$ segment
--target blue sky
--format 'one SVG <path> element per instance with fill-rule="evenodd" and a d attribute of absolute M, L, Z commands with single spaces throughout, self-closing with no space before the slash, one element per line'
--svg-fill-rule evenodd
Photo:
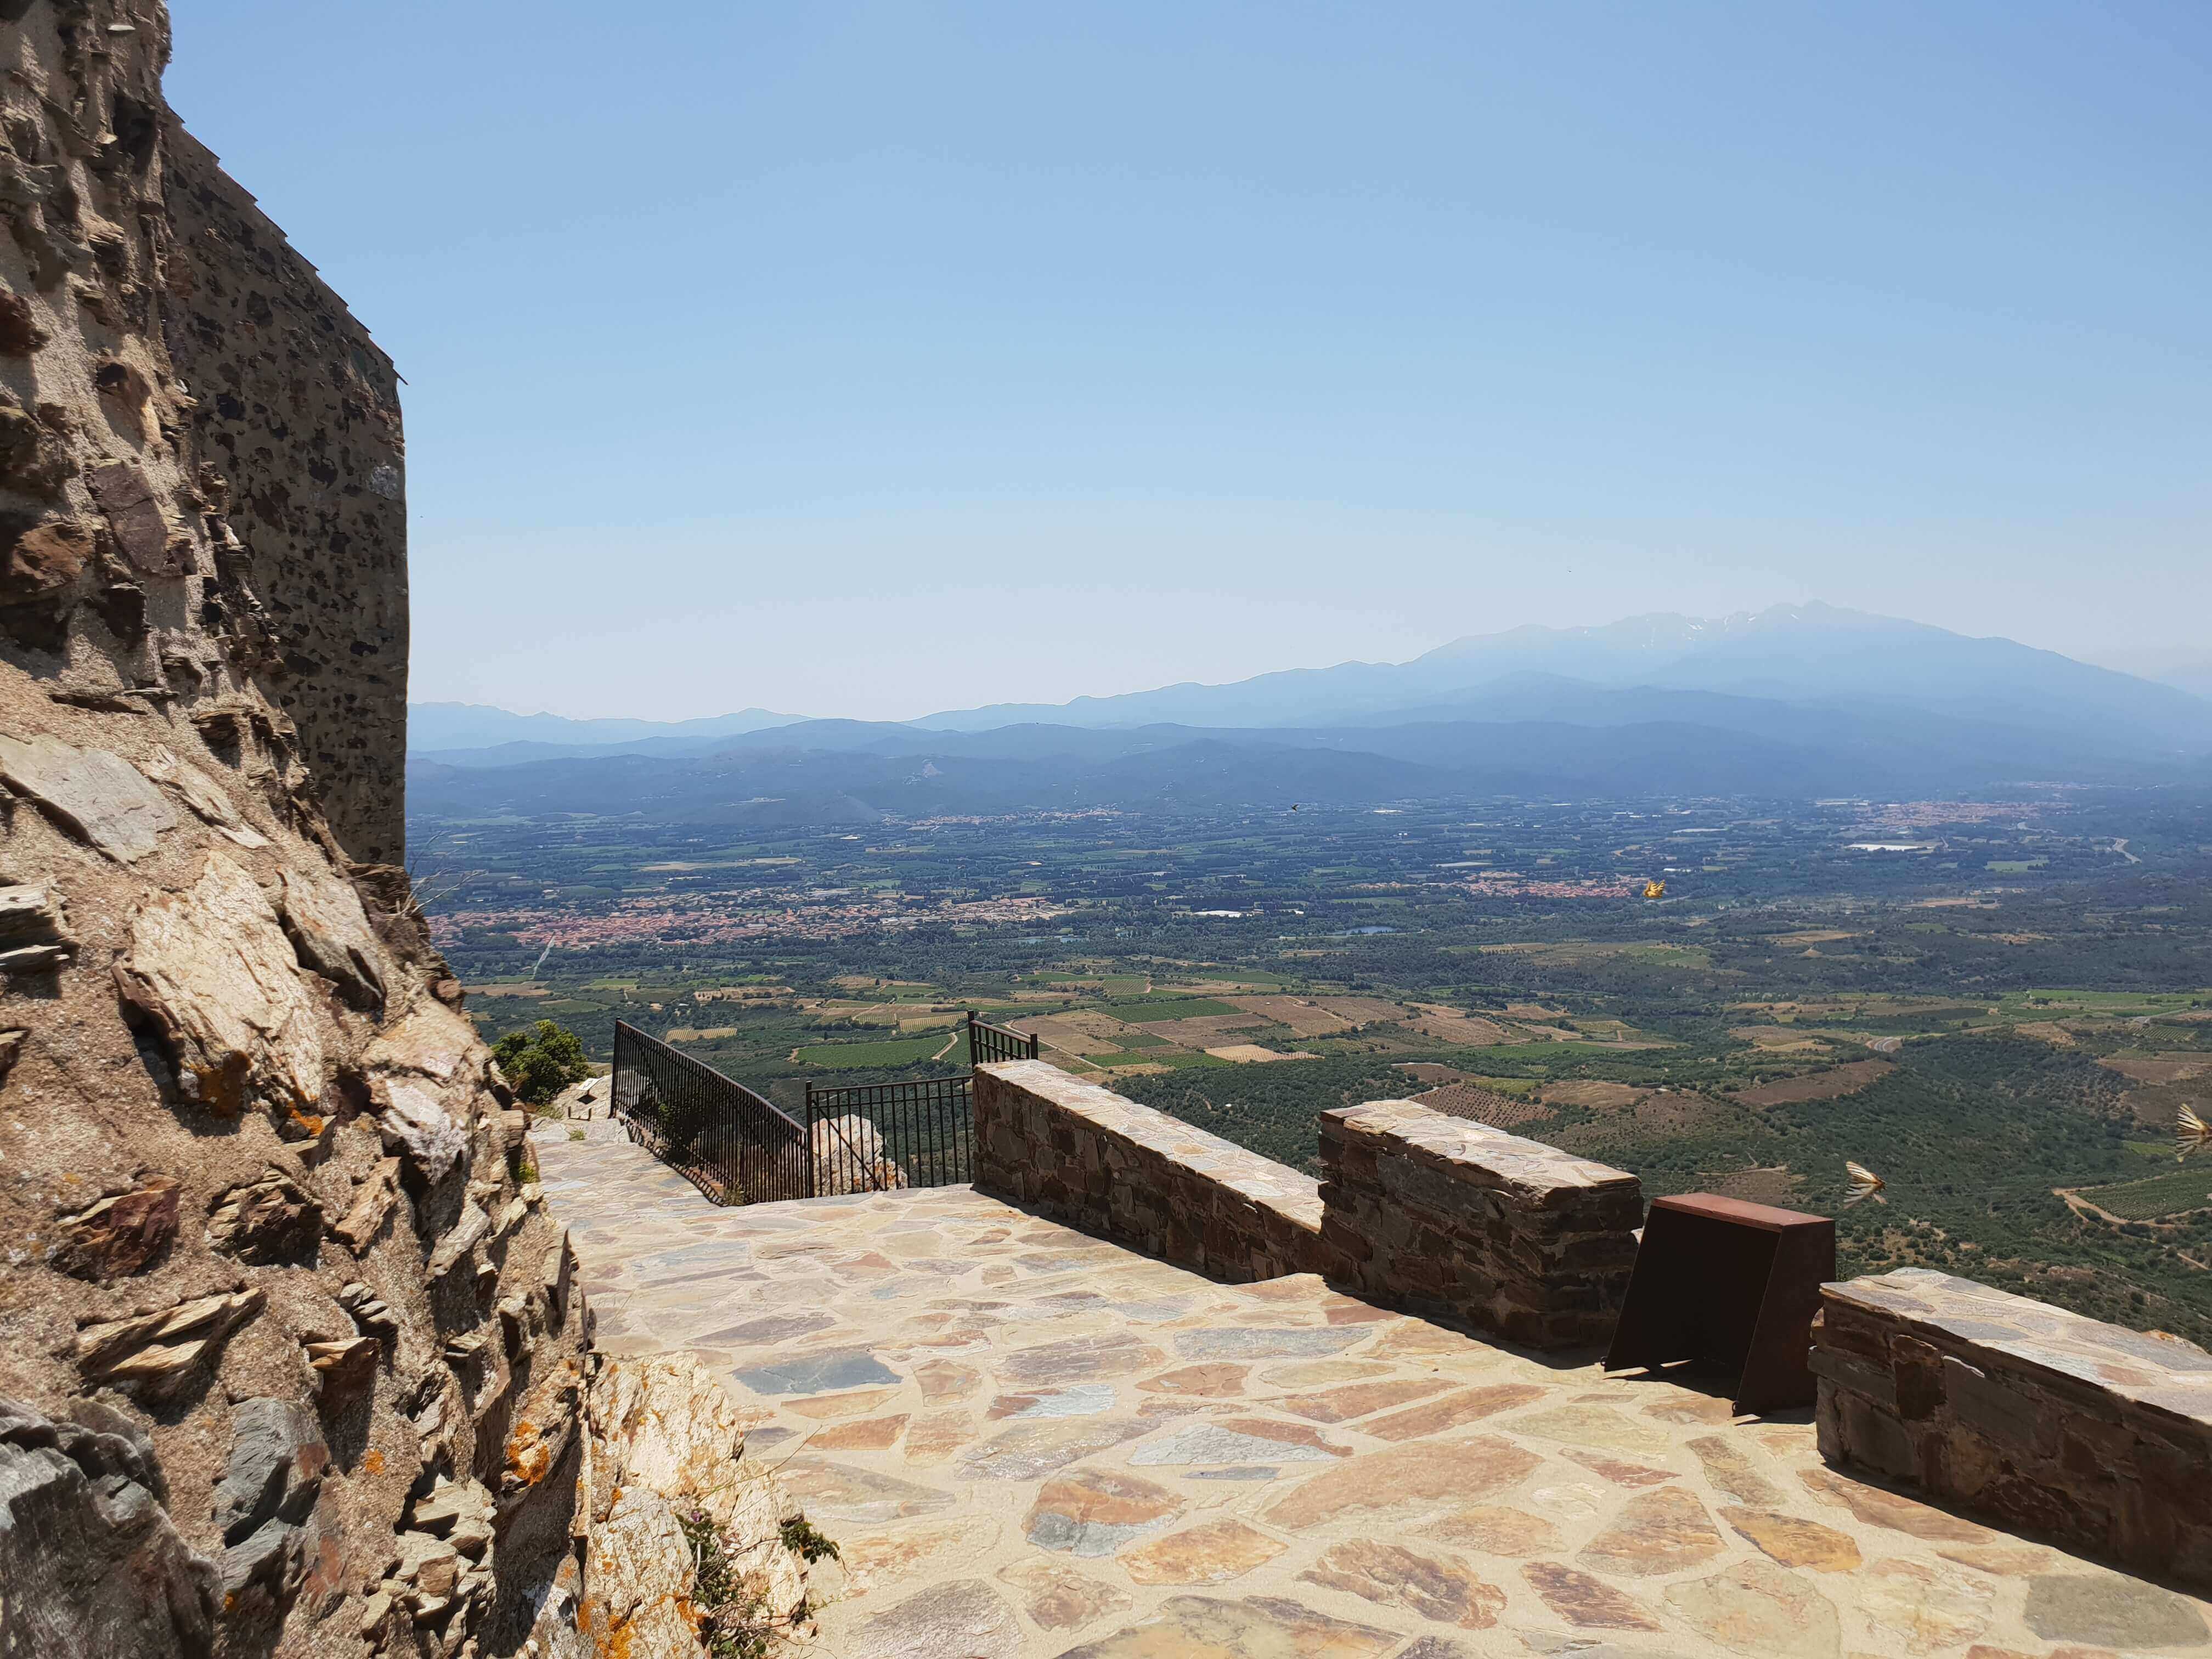
<path fill-rule="evenodd" d="M 171 101 L 373 328 L 407 377 L 416 698 L 667 719 L 743 707 L 880 717 L 1413 653 L 1466 633 L 1820 598 L 2118 662 L 2200 654 L 2212 585 L 2212 8 L 2120 4 L 1211 5 L 605 4 L 175 0 Z"/>

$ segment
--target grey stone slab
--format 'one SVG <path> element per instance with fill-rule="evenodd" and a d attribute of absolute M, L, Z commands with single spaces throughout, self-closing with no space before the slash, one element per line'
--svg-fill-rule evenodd
<path fill-rule="evenodd" d="M 1176 1356 L 1188 1359 L 1248 1360 L 1283 1357 L 1314 1358 L 1339 1353 L 1370 1334 L 1365 1328 L 1355 1327 L 1319 1328 L 1290 1328 L 1231 1327 L 1177 1333 L 1175 1341 Z"/>
<path fill-rule="evenodd" d="M 753 1393 L 766 1395 L 791 1396 L 840 1392 L 864 1387 L 896 1384 L 900 1375 L 888 1368 L 868 1350 L 840 1351 L 797 1357 L 766 1364 L 740 1369 L 733 1373 L 735 1379 Z"/>

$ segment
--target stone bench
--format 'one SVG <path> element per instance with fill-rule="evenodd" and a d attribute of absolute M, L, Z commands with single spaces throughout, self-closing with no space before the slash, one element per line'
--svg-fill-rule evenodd
<path fill-rule="evenodd" d="M 1817 1419 L 1820 1450 L 1831 1463 L 1856 1465 L 2025 1530 L 2044 1534 L 2143 1571 L 2172 1575 L 2202 1591 L 2212 1588 L 2212 1356 L 2186 1343 L 2144 1335 L 1937 1272 L 1909 1269 L 1824 1286 L 1811 1363 L 1819 1381 Z"/>
<path fill-rule="evenodd" d="M 1323 1243 L 1345 1261 L 1347 1285 L 1373 1301 L 1485 1329 L 1529 1346 L 1554 1349 L 1607 1340 L 1625 1297 L 1644 1212 L 1638 1177 L 1493 1128 L 1401 1100 L 1371 1103 L 1320 1115 Z"/>
<path fill-rule="evenodd" d="M 1316 1182 L 1290 1169 L 1036 1060 L 983 1064 L 974 1073 L 976 1188 L 1014 1200 L 1069 1225 L 1224 1281 L 1246 1282 L 1326 1269 L 1321 1242 L 1322 1206 Z"/>

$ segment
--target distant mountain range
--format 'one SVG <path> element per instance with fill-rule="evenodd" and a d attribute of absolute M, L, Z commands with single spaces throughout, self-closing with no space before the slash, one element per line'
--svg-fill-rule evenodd
<path fill-rule="evenodd" d="M 410 704 L 409 752 L 415 753 L 492 747 L 520 741 L 579 750 L 667 739 L 681 743 L 708 741 L 794 723 L 801 718 L 756 708 L 723 715 L 669 723 L 627 719 L 575 720 L 546 714 L 520 714 L 488 706 L 448 702 Z"/>
<path fill-rule="evenodd" d="M 883 816 L 1058 807 L 1328 803 L 1451 794 L 1947 794 L 2028 781 L 2128 784 L 2212 779 L 2212 702 L 2183 690 L 1999 639 L 1975 639 L 1913 623 L 1811 604 L 1712 621 L 1657 615 L 1577 630 L 1527 628 L 1461 640 L 1404 664 L 1351 664 L 1048 705 L 1000 705 L 897 722 L 804 720 L 756 710 L 693 722 L 573 721 L 456 705 L 418 706 L 410 750 L 411 804 L 427 812 L 637 811 L 709 819 L 844 822 Z"/>

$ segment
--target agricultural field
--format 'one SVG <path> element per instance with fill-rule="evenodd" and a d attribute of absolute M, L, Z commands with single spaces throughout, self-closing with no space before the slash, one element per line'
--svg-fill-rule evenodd
<path fill-rule="evenodd" d="M 2136 1325 L 2212 1338 L 2212 1155 L 2175 1166 L 2169 1133 L 2181 1105 L 2212 1109 L 2212 855 L 2203 807 L 2069 792 L 1982 809 L 1927 809 L 1928 854 L 1881 861 L 1843 852 L 1869 823 L 1887 841 L 1922 819 L 1915 804 L 1518 803 L 1187 817 L 1091 812 L 723 833 L 707 824 L 618 819 L 416 823 L 416 844 L 441 880 L 433 926 L 488 1036 L 545 1017 L 572 1025 L 602 1060 L 623 1019 L 785 1102 L 818 1085 L 925 1077 L 965 1066 L 958 1028 L 967 1011 L 1036 1034 L 1046 1059 L 1293 1165 L 1311 1167 L 1317 1112 L 1363 1099 L 1419 1097 L 1637 1171 L 1651 1194 L 1702 1189 L 1837 1215 L 1846 1271 L 1934 1265 Z M 1883 1175 L 1886 1201 L 1842 1209 L 1845 1158 Z M 1667 896 L 1643 901 L 1640 878 L 1664 870 Z M 1697 864 L 1679 863 L 1681 830 L 1698 830 Z M 2140 865 L 2108 851 L 2124 836 Z"/>

